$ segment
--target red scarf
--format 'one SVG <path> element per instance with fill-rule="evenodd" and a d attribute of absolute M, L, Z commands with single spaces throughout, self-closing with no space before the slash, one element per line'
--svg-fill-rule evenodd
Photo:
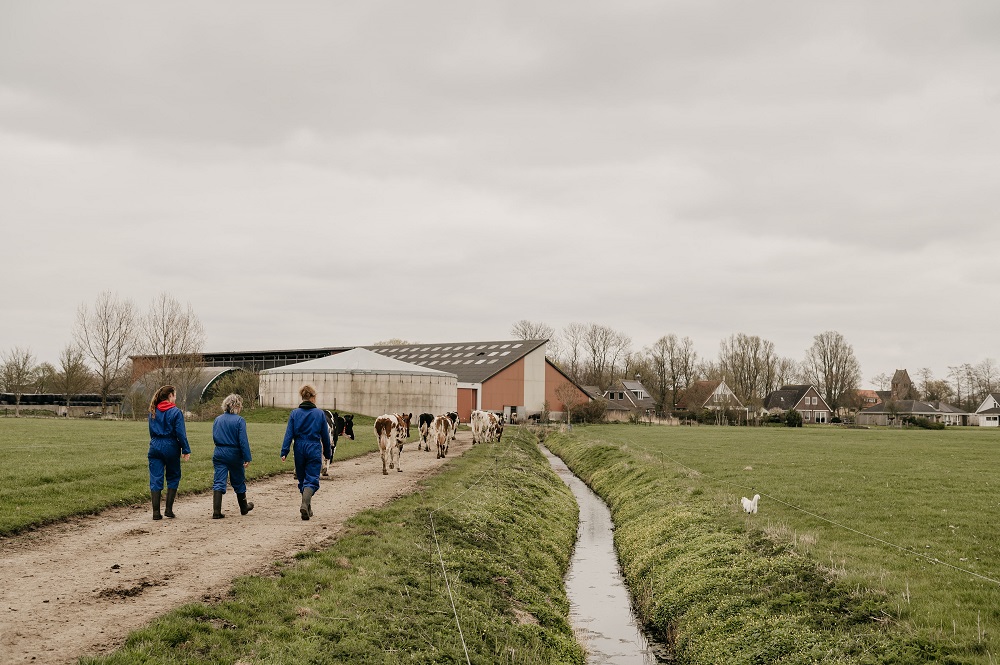
<path fill-rule="evenodd" d="M 176 406 L 176 404 L 172 402 L 166 400 L 157 404 L 157 408 L 160 412 L 164 412 Z"/>

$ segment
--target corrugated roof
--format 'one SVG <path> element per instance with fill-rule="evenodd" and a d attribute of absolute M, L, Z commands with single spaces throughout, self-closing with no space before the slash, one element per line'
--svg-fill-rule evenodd
<path fill-rule="evenodd" d="M 365 348 L 360 347 L 324 357 L 262 371 L 261 374 L 273 374 L 297 372 L 331 372 L 385 374 L 402 374 L 456 376 L 456 373 L 421 366 L 376 353 Z"/>
<path fill-rule="evenodd" d="M 432 369 L 436 369 L 456 375 L 459 383 L 482 383 L 538 348 L 544 346 L 547 340 L 510 340 L 475 342 L 458 342 L 419 344 L 407 344 L 363 347 L 382 357 L 390 358 Z"/>

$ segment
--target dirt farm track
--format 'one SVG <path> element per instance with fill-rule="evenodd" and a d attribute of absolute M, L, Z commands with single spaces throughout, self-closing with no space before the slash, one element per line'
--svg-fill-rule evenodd
<path fill-rule="evenodd" d="M 379 506 L 415 490 L 420 480 L 436 472 L 471 446 L 471 432 L 464 431 L 452 442 L 448 460 L 438 460 L 433 452 L 418 452 L 414 443 L 407 443 L 402 459 L 404 472 L 383 476 L 377 453 L 333 464 L 330 479 L 323 479 L 313 502 L 314 518 L 306 522 L 299 518 L 299 497 L 291 472 L 249 484 L 247 497 L 257 506 L 248 516 L 240 516 L 233 492 L 225 494 L 225 520 L 211 520 L 211 493 L 178 497 L 174 508 L 177 518 L 152 522 L 149 505 L 110 509 L 98 515 L 74 519 L 16 537 L 0 539 L 0 665 L 73 663 L 79 656 L 106 653 L 120 644 L 130 631 L 182 604 L 224 597 L 234 577 L 266 572 L 277 562 L 336 537 L 346 519 L 367 508 Z"/>

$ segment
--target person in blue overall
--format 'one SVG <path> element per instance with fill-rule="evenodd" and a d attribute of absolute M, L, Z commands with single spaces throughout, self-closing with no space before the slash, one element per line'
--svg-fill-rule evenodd
<path fill-rule="evenodd" d="M 167 490 L 164 515 L 169 518 L 174 518 L 173 505 L 181 477 L 181 460 L 189 461 L 191 451 L 187 438 L 183 414 L 174 402 L 177 394 L 173 385 L 164 385 L 157 390 L 149 405 L 148 425 L 150 437 L 148 460 L 151 496 L 154 520 L 161 520 L 160 506 L 165 474 Z"/>
<path fill-rule="evenodd" d="M 245 515 L 253 509 L 254 503 L 246 501 L 246 483 L 245 470 L 251 462 L 251 455 L 245 419 L 239 415 L 243 406 L 242 398 L 237 394 L 230 394 L 222 401 L 223 413 L 213 421 L 213 439 L 215 446 L 212 459 L 214 470 L 213 493 L 213 519 L 225 518 L 222 509 L 222 502 L 226 489 L 227 477 L 236 493 L 241 515 Z"/>
<path fill-rule="evenodd" d="M 302 498 L 300 508 L 301 520 L 308 520 L 312 516 L 311 499 L 313 495 L 319 488 L 319 480 L 323 459 L 332 457 L 331 441 L 329 429 L 324 412 L 316 407 L 315 402 L 317 392 L 308 384 L 298 391 L 302 400 L 299 407 L 291 411 L 281 450 L 281 460 L 285 461 L 294 440 L 294 454 L 295 472 Z"/>

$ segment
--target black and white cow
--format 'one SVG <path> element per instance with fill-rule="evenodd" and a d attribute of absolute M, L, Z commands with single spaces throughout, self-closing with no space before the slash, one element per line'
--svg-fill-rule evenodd
<path fill-rule="evenodd" d="M 419 415 L 419 421 L 420 441 L 418 444 L 418 451 L 422 449 L 422 445 L 426 451 L 430 452 L 430 445 L 431 432 L 434 423 L 435 417 L 433 414 L 424 412 Z"/>
<path fill-rule="evenodd" d="M 444 414 L 452 421 L 451 440 L 455 440 L 460 419 L 457 411 L 451 411 Z"/>
<path fill-rule="evenodd" d="M 344 437 L 354 440 L 353 423 L 353 414 L 348 414 L 342 417 L 336 412 L 332 412 L 326 409 L 325 413 L 328 427 L 330 431 L 331 445 L 331 457 L 323 459 L 321 472 L 322 476 L 328 476 L 329 469 L 336 449 L 338 438 Z"/>

